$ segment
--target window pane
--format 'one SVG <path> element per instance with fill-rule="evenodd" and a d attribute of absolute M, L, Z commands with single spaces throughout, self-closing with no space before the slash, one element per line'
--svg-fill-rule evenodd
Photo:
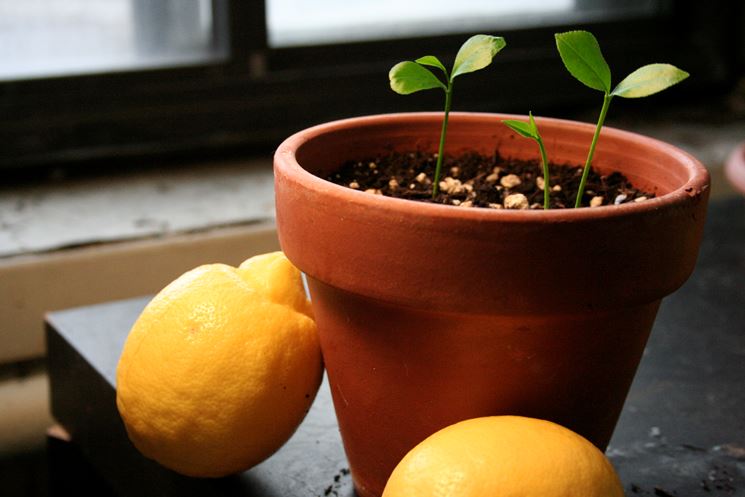
<path fill-rule="evenodd" d="M 0 0 L 0 80 L 20 79 L 174 66 L 212 61 L 225 56 L 225 49 L 215 42 L 212 1 L 205 0 Z"/>
<path fill-rule="evenodd" d="M 267 23 L 270 47 L 281 47 L 379 39 L 386 39 L 460 32 L 476 32 L 483 29 L 507 29 L 605 19 L 617 19 L 625 16 L 654 13 L 663 4 L 664 0 L 631 0 L 624 2 L 612 0 L 382 0 L 267 0 Z"/>

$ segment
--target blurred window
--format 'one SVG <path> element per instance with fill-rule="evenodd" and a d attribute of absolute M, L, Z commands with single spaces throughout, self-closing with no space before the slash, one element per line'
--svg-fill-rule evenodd
<path fill-rule="evenodd" d="M 211 0 L 2 0 L 0 7 L 0 80 L 22 79 L 170 67 L 213 62 L 227 57 L 227 45 L 218 43 Z"/>
<path fill-rule="evenodd" d="M 522 28 L 624 18 L 632 16 L 653 14 L 663 6 L 660 0 L 630 0 L 625 2 L 597 0 L 359 0 L 316 0 L 311 2 L 300 0 L 267 0 L 267 20 L 270 47 L 283 47 L 399 38 Z"/>
<path fill-rule="evenodd" d="M 717 0 L 704 3 L 663 0 L 125 0 L 0 0 L 0 149 L 0 170 L 119 159 L 126 165 L 131 157 L 207 154 L 250 148 L 269 153 L 284 136 L 305 126 L 350 115 L 438 108 L 440 96 L 432 92 L 405 99 L 389 91 L 385 75 L 393 63 L 416 54 L 434 53 L 448 62 L 466 37 L 478 32 L 504 35 L 510 46 L 494 62 L 495 69 L 460 83 L 456 110 L 527 112 L 592 101 L 596 96 L 568 77 L 555 51 L 552 33 L 578 27 L 595 31 L 616 75 L 649 61 L 678 63 L 693 75 L 686 88 L 721 86 L 731 71 L 733 41 L 742 15 L 717 6 Z"/>

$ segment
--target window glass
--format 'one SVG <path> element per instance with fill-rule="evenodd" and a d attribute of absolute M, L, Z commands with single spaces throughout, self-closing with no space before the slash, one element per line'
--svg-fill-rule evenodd
<path fill-rule="evenodd" d="M 217 60 L 226 55 L 225 50 L 215 42 L 212 1 L 206 0 L 0 0 L 0 80 L 22 79 L 184 65 Z"/>
<path fill-rule="evenodd" d="M 563 23 L 608 19 L 655 12 L 663 2 L 652 0 L 631 0 L 624 2 L 613 0 L 385 0 L 316 0 L 311 2 L 303 0 L 267 0 L 267 24 L 270 47 L 282 47 L 380 39 L 386 39 L 460 32 L 474 32 L 485 29 L 521 28 Z"/>

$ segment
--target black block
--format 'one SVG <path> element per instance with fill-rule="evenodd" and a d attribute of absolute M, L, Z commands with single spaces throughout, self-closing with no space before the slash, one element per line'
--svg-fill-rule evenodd
<path fill-rule="evenodd" d="M 327 384 L 325 380 L 309 413 L 296 433 L 277 453 L 256 467 L 240 475 L 218 479 L 201 479 L 182 476 L 140 455 L 129 440 L 116 407 L 115 372 L 119 357 L 129 330 L 148 300 L 144 298 L 51 313 L 47 320 L 47 339 L 52 413 L 95 468 L 120 496 L 237 496 L 276 497 L 309 496 L 352 496 L 353 491 Z"/>

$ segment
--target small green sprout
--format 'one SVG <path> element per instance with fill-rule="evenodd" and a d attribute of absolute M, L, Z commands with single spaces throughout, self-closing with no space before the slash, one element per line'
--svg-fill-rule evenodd
<path fill-rule="evenodd" d="M 678 83 L 688 77 L 688 73 L 672 65 L 658 63 L 646 65 L 632 72 L 611 90 L 611 74 L 610 69 L 603 56 L 596 38 L 588 31 L 571 31 L 555 34 L 556 44 L 563 63 L 571 75 L 590 88 L 604 92 L 603 104 L 584 168 L 574 207 L 580 207 L 580 205 L 595 149 L 611 100 L 615 96 L 626 98 L 640 98 L 654 94 Z"/>
<path fill-rule="evenodd" d="M 393 66 L 389 72 L 390 87 L 396 92 L 403 95 L 434 88 L 441 88 L 445 93 L 445 107 L 432 192 L 432 199 L 437 196 L 443 156 L 449 114 L 451 106 L 453 82 L 457 76 L 482 69 L 490 65 L 495 55 L 506 46 L 505 40 L 501 37 L 479 34 L 471 37 L 462 45 L 457 54 L 450 74 L 437 57 L 430 55 L 424 56 L 413 61 L 403 61 Z M 434 67 L 442 71 L 445 77 L 444 82 L 425 66 Z"/>
<path fill-rule="evenodd" d="M 537 126 L 533 117 L 532 112 L 529 112 L 529 123 L 516 120 L 504 120 L 501 122 L 517 133 L 524 137 L 535 140 L 538 144 L 541 156 L 544 182 L 544 210 L 550 209 L 550 188 L 548 162 L 545 149 L 542 138 L 539 133 Z"/>

